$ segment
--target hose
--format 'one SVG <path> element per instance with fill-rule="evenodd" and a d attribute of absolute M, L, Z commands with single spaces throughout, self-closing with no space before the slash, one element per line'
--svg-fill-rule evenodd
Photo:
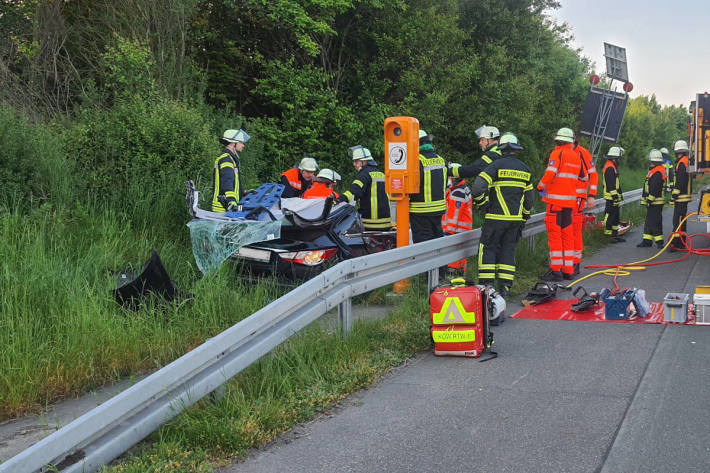
<path fill-rule="evenodd" d="M 710 249 L 692 249 L 692 238 L 696 236 L 703 236 L 710 239 L 707 235 L 699 234 L 689 236 L 679 230 L 689 217 L 700 214 L 697 212 L 690 212 L 679 222 L 678 226 L 669 238 L 668 242 L 654 255 L 646 259 L 639 261 L 625 264 L 611 265 L 589 265 L 584 267 L 589 269 L 604 268 L 602 270 L 591 273 L 568 284 L 564 289 L 570 289 L 575 285 L 587 279 L 600 274 L 606 275 L 614 278 L 615 290 L 619 289 L 616 280 L 618 276 L 629 276 L 632 271 L 644 270 L 648 267 L 679 262 L 689 257 L 689 254 L 710 255 Z M 681 251 L 687 252 L 684 256 L 675 260 L 652 263 L 648 263 L 665 252 L 672 241 L 674 236 L 681 236 L 685 234 L 687 236 L 685 246 L 687 247 Z"/>

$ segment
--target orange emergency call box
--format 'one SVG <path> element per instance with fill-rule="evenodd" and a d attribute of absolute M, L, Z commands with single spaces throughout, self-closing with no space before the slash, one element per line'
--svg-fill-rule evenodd
<path fill-rule="evenodd" d="M 384 124 L 385 148 L 385 173 L 386 191 L 390 196 L 392 200 L 401 200 L 405 194 L 417 193 L 419 189 L 419 122 L 415 117 L 387 117 Z"/>

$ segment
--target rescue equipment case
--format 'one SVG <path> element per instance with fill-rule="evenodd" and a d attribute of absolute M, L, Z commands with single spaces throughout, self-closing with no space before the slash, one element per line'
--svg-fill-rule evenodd
<path fill-rule="evenodd" d="M 431 335 L 434 342 L 434 354 L 438 356 L 459 356 L 477 358 L 481 356 L 484 351 L 489 350 L 493 358 L 496 352 L 490 351 L 493 340 L 490 325 L 489 297 L 484 286 L 476 286 L 463 279 L 453 279 L 450 285 L 437 286 L 430 294 Z"/>

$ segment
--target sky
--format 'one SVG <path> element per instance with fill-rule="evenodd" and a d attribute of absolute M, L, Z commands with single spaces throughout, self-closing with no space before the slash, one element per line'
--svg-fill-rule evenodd
<path fill-rule="evenodd" d="M 582 55 L 592 60 L 598 73 L 605 73 L 604 42 L 626 48 L 629 80 L 633 85 L 632 97 L 655 94 L 658 102 L 663 105 L 681 105 L 687 107 L 696 94 L 710 90 L 710 0 L 560 0 L 561 8 L 548 14 L 559 23 L 567 22 L 574 38 L 570 46 L 582 49 Z M 621 83 L 615 82 L 617 90 L 621 91 Z"/>

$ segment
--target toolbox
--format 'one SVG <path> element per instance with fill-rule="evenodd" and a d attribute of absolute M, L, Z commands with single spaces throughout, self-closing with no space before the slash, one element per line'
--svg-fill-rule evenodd
<path fill-rule="evenodd" d="M 628 307 L 632 300 L 635 292 L 631 290 L 625 290 L 625 291 L 613 294 L 606 293 L 602 292 L 603 299 L 605 307 L 605 319 L 610 320 L 628 320 Z"/>
<path fill-rule="evenodd" d="M 450 285 L 439 286 L 432 291 L 430 295 L 431 336 L 434 342 L 434 354 L 440 356 L 461 356 L 478 358 L 492 343 L 492 336 L 489 330 L 488 296 L 484 287 L 475 285 L 462 279 L 453 279 Z"/>
<path fill-rule="evenodd" d="M 685 293 L 667 293 L 664 299 L 664 322 L 683 323 L 687 322 L 688 308 L 689 294 Z"/>

